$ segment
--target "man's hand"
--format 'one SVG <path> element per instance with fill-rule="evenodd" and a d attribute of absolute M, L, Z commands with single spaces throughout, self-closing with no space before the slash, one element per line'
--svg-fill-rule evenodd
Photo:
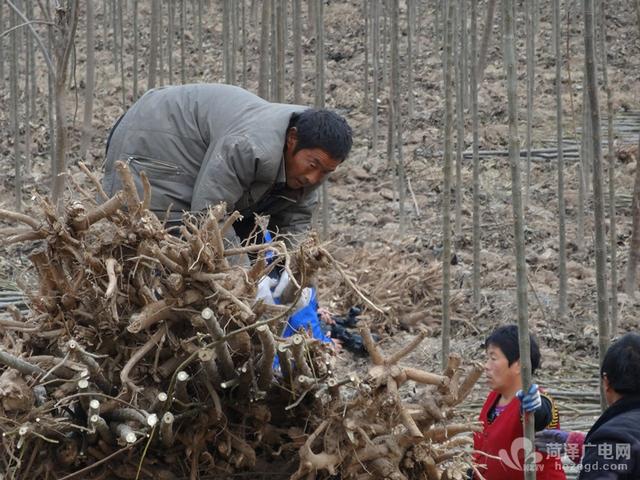
<path fill-rule="evenodd" d="M 290 277 L 286 270 L 280 274 L 279 279 L 272 280 L 271 288 L 273 288 L 272 295 L 272 300 L 280 302 L 281 297 L 290 282 Z M 312 294 L 312 289 L 308 287 L 302 289 L 300 296 L 295 306 L 295 310 L 297 311 L 307 306 L 311 300 Z"/>
<path fill-rule="evenodd" d="M 281 273 L 279 278 L 273 286 L 275 287 L 273 290 L 273 298 L 279 299 L 286 289 L 290 282 L 290 278 L 288 272 L 285 270 Z"/>
<path fill-rule="evenodd" d="M 306 287 L 302 289 L 299 299 L 295 305 L 295 312 L 302 309 L 309 305 L 313 293 L 311 288 Z"/>
<path fill-rule="evenodd" d="M 275 286 L 278 281 L 277 279 L 273 279 L 268 276 L 265 276 L 259 281 L 255 300 L 256 302 L 262 300 L 266 304 L 274 305 L 275 303 L 273 295 L 271 289 Z"/>
<path fill-rule="evenodd" d="M 520 400 L 522 405 L 522 409 L 526 412 L 530 413 L 535 411 L 542 406 L 542 401 L 537 384 L 532 384 L 529 390 L 525 395 L 521 389 L 515 394 Z"/>
<path fill-rule="evenodd" d="M 318 314 L 320 318 L 321 321 L 328 325 L 334 325 L 335 323 L 333 316 L 330 311 L 325 308 L 319 306 L 318 310 Z"/>

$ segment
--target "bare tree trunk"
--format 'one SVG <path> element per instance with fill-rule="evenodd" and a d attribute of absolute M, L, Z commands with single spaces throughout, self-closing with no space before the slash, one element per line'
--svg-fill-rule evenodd
<path fill-rule="evenodd" d="M 378 106 L 379 84 L 379 58 L 378 54 L 379 46 L 379 12 L 380 0 L 372 0 L 371 6 L 372 26 L 372 102 L 372 114 L 371 139 L 370 144 L 374 158 L 377 160 L 378 146 Z"/>
<path fill-rule="evenodd" d="M 274 100 L 277 94 L 276 92 L 277 88 L 277 69 L 278 55 L 277 32 L 276 18 L 277 2 L 280 0 L 270 0 L 271 4 L 270 33 L 271 40 L 270 49 L 270 100 Z"/>
<path fill-rule="evenodd" d="M 325 108 L 324 57 L 325 52 L 324 43 L 324 5 L 323 0 L 315 0 L 315 10 L 314 14 L 315 22 L 316 44 L 316 68 L 315 91 L 315 108 Z M 327 182 L 322 182 L 322 240 L 328 239 L 329 231 L 329 195 Z"/>
<path fill-rule="evenodd" d="M 57 207 L 58 212 L 61 213 L 63 205 L 63 197 L 65 181 L 66 159 L 67 125 L 65 102 L 69 58 L 73 48 L 78 19 L 78 6 L 76 0 L 69 0 L 66 4 L 66 9 L 56 9 L 58 32 L 54 38 L 56 63 L 55 94 L 56 130 L 56 136 L 54 162 L 52 170 L 53 175 L 52 200 Z"/>
<path fill-rule="evenodd" d="M 125 83 L 124 60 L 124 27 L 123 4 L 123 0 L 117 0 L 117 10 L 118 20 L 117 25 L 119 30 L 119 34 L 120 40 L 118 48 L 119 52 L 120 72 L 121 81 L 122 101 L 122 106 L 123 110 L 126 109 L 126 88 Z M 115 28 L 114 26 L 114 36 L 115 34 Z"/>
<path fill-rule="evenodd" d="M 241 40 L 242 44 L 242 87 L 247 89 L 247 73 L 248 63 L 247 50 L 248 46 L 247 33 L 246 5 L 246 0 L 241 0 L 241 20 L 242 36 Z"/>
<path fill-rule="evenodd" d="M 514 32 L 513 0 L 502 0 L 504 61 L 507 80 L 508 113 L 509 123 L 509 153 L 512 183 L 512 202 L 514 222 L 515 255 L 516 263 L 517 298 L 519 345 L 523 391 L 529 391 L 532 381 L 528 319 L 526 258 L 524 236 L 524 220 L 521 187 L 517 101 L 517 79 Z M 524 418 L 524 437 L 530 441 L 525 444 L 525 479 L 535 479 L 535 460 L 533 446 L 535 432 L 533 415 L 525 413 Z"/>
<path fill-rule="evenodd" d="M 230 7 L 229 12 L 230 16 L 231 38 L 230 67 L 231 83 L 235 85 L 237 81 L 236 71 L 237 63 L 238 35 L 238 14 L 237 1 L 230 1 L 229 5 Z"/>
<path fill-rule="evenodd" d="M 283 4 L 284 0 L 275 0 L 276 4 L 275 14 L 276 24 L 276 34 L 275 38 L 276 50 L 276 72 L 275 79 L 276 83 L 275 90 L 276 95 L 275 100 L 280 103 L 285 102 L 285 27 L 286 19 Z"/>
<path fill-rule="evenodd" d="M 383 37 L 381 53 L 382 57 L 382 70 L 381 89 L 385 89 L 388 84 L 388 59 L 387 48 L 389 41 L 388 9 L 387 2 L 383 0 L 381 3 L 382 7 L 383 17 L 383 22 L 382 29 Z"/>
<path fill-rule="evenodd" d="M 35 55 L 34 43 L 32 34 L 28 29 L 24 29 L 26 51 L 25 66 L 24 100 L 25 116 L 24 126 L 25 132 L 25 153 L 23 165 L 23 171 L 27 176 L 31 174 L 32 168 L 32 163 L 31 146 L 32 142 L 31 127 L 31 120 L 32 112 L 36 110 L 31 105 L 34 103 L 32 85 L 36 81 L 34 71 L 32 68 L 33 58 Z M 27 18 L 34 19 L 33 10 L 33 2 L 26 2 L 25 11 Z M 2 27 L 0 24 L 0 31 L 2 31 Z"/>
<path fill-rule="evenodd" d="M 443 88 L 445 92 L 444 167 L 443 175 L 444 179 L 442 209 L 443 207 L 443 225 L 442 229 L 443 241 L 442 267 L 443 271 L 442 306 L 442 364 L 444 369 L 447 365 L 450 348 L 450 306 L 451 230 L 450 210 L 451 204 L 451 187 L 453 144 L 452 138 L 453 134 L 453 68 L 454 25 L 453 21 L 455 8 L 455 0 L 445 0 L 445 6 L 444 63 L 444 84 Z"/>
<path fill-rule="evenodd" d="M 585 204 L 586 196 L 585 189 L 586 177 L 583 166 L 584 149 L 582 149 L 580 161 L 577 162 L 578 192 L 578 200 L 576 217 L 577 221 L 575 242 L 578 250 L 583 252 L 584 248 L 585 228 Z M 571 112 L 571 123 L 573 135 L 577 145 L 579 139 L 577 129 L 576 110 L 573 98 L 573 85 L 571 73 L 571 51 L 570 46 L 572 26 L 571 21 L 575 15 L 571 15 L 571 4 L 566 4 L 566 40 L 565 44 L 566 54 L 567 80 L 569 87 L 569 104 Z"/>
<path fill-rule="evenodd" d="M 324 108 L 325 103 L 324 84 L 324 8 L 324 4 L 322 0 L 309 0 L 309 18 L 314 20 L 313 29 L 315 37 L 315 64 L 316 68 L 315 83 L 315 91 L 314 104 L 316 108 Z"/>
<path fill-rule="evenodd" d="M 561 73 L 562 63 L 562 56 L 560 44 L 561 33 L 560 18 L 560 0 L 554 0 L 553 5 L 553 23 L 555 27 L 555 33 L 554 42 L 556 54 L 555 69 L 556 118 L 556 134 L 558 153 L 558 201 L 559 241 L 558 251 L 559 259 L 559 293 L 557 317 L 560 321 L 566 318 L 567 310 L 567 294 L 566 245 L 566 213 L 564 193 L 564 157 L 563 150 L 562 77 Z"/>
<path fill-rule="evenodd" d="M 186 5 L 185 0 L 180 0 L 180 62 L 181 84 L 186 84 L 186 68 L 185 64 L 186 60 L 186 53 L 185 49 L 186 35 L 185 36 L 186 29 Z"/>
<path fill-rule="evenodd" d="M 302 24 L 301 0 L 293 0 L 293 22 L 292 26 L 293 34 L 293 64 L 294 86 L 294 103 L 299 105 L 302 101 L 302 31 Z"/>
<path fill-rule="evenodd" d="M 316 12 L 315 11 L 316 9 L 315 4 L 316 6 L 315 0 L 307 0 L 307 10 L 308 14 L 307 17 L 307 29 L 309 32 L 308 37 L 315 37 L 316 34 L 315 29 L 316 21 L 315 16 Z"/>
<path fill-rule="evenodd" d="M 84 108 L 82 134 L 80 150 L 80 158 L 86 159 L 88 149 L 93 133 L 92 121 L 93 115 L 93 104 L 95 84 L 95 27 L 94 0 L 86 0 L 86 67 Z M 134 37 L 138 36 L 134 26 Z M 138 66 L 134 63 L 134 72 Z M 134 99 L 135 97 L 135 88 L 134 90 Z"/>
<path fill-rule="evenodd" d="M 593 177 L 595 237 L 597 305 L 599 334 L 599 344 L 600 364 L 602 362 L 610 341 L 607 301 L 605 222 L 603 199 L 600 128 L 600 119 L 595 60 L 593 9 L 593 0 L 584 0 L 584 33 L 586 76 L 592 127 Z M 606 400 L 601 388 L 601 408 L 606 409 Z"/>
<path fill-rule="evenodd" d="M 370 36 L 369 29 L 370 28 L 368 10 L 370 7 L 370 0 L 363 0 L 362 7 L 362 12 L 364 20 L 364 36 L 363 40 L 364 54 L 363 77 L 363 108 L 366 110 L 369 104 L 369 40 Z"/>
<path fill-rule="evenodd" d="M 164 86 L 165 82 L 165 64 L 164 53 L 167 48 L 165 45 L 165 39 L 168 43 L 168 37 L 166 40 L 164 34 L 164 26 L 162 0 L 159 0 L 158 15 L 158 30 L 159 34 L 158 41 L 158 83 L 160 87 Z"/>
<path fill-rule="evenodd" d="M 582 157 L 583 161 L 583 170 L 585 178 L 585 193 L 587 197 L 590 193 L 590 185 L 587 180 L 593 169 L 593 154 L 594 154 L 589 141 L 593 134 L 593 129 L 592 120 L 590 114 L 590 100 L 586 86 L 586 80 L 584 82 L 585 88 L 583 88 L 583 138 L 582 136 L 583 153 Z M 585 64 L 584 77 L 582 78 L 586 79 L 586 66 Z"/>
<path fill-rule="evenodd" d="M 493 26 L 495 12 L 496 0 L 487 0 L 487 8 L 482 39 L 479 53 L 478 82 L 481 85 L 484 75 L 484 71 L 486 67 L 488 48 Z"/>
<path fill-rule="evenodd" d="M 10 21 L 9 25 L 12 30 L 10 34 L 10 64 L 9 62 L 11 110 L 10 108 L 11 126 L 14 144 L 14 168 L 15 180 L 14 184 L 15 192 L 15 208 L 19 213 L 22 209 L 22 160 L 21 137 L 19 127 L 19 117 L 18 106 L 20 94 L 18 84 L 18 31 L 15 27 L 19 24 L 16 12 L 12 10 L 10 16 Z"/>
<path fill-rule="evenodd" d="M 390 120 L 392 127 L 390 130 L 391 144 L 391 152 L 393 156 L 393 162 L 395 174 L 397 181 L 397 186 L 399 206 L 399 226 L 400 236 L 404 235 L 406 227 L 405 201 L 406 191 L 406 176 L 403 163 L 402 152 L 403 143 L 402 138 L 401 105 L 400 79 L 399 24 L 399 0 L 391 0 L 390 5 L 391 9 L 390 13 L 391 33 L 391 63 Z"/>
<path fill-rule="evenodd" d="M 5 89 L 5 54 L 4 37 L 0 35 L 0 89 Z M 0 32 L 5 32 L 4 23 L 5 25 L 4 9 L 0 7 Z"/>
<path fill-rule="evenodd" d="M 617 270 L 617 230 L 616 223 L 615 186 L 615 166 L 613 138 L 613 107 L 612 92 L 608 77 L 608 69 L 606 35 L 606 21 L 605 2 L 600 0 L 600 47 L 602 58 L 603 86 L 606 92 L 607 98 L 607 132 L 609 183 L 609 204 L 610 236 L 609 240 L 610 244 L 610 262 L 611 280 L 610 287 L 611 305 L 610 309 L 611 319 L 611 337 L 615 336 L 617 331 L 618 309 L 617 284 L 618 283 Z"/>
<path fill-rule="evenodd" d="M 590 133 L 588 117 L 588 99 L 585 88 L 583 90 L 583 104 L 582 121 L 581 144 L 581 153 L 578 167 L 579 179 L 579 201 L 577 217 L 578 222 L 576 243 L 578 250 L 583 251 L 585 248 L 585 222 L 586 200 L 588 193 L 588 183 L 587 179 L 589 170 L 588 166 L 589 162 L 588 158 L 589 154 L 587 146 L 587 139 Z"/>
<path fill-rule="evenodd" d="M 263 0 L 261 19 L 261 33 L 259 53 L 260 57 L 259 70 L 259 76 L 258 95 L 267 100 L 269 96 L 269 38 L 271 22 L 270 4 L 272 0 Z"/>
<path fill-rule="evenodd" d="M 198 51 L 201 55 L 203 52 L 203 6 L 204 0 L 197 0 L 197 33 Z M 245 0 L 242 0 L 244 7 Z"/>
<path fill-rule="evenodd" d="M 48 126 L 50 142 L 50 152 L 51 171 L 53 176 L 55 169 L 55 157 L 57 149 L 56 144 L 57 140 L 56 136 L 55 115 L 55 107 L 54 103 L 55 93 L 55 80 L 56 72 L 55 67 L 50 67 L 47 78 L 47 85 L 48 93 L 47 97 L 48 107 Z M 49 25 L 47 29 L 47 35 L 49 51 L 53 52 L 54 48 L 53 25 Z M 49 14 L 48 18 L 50 21 L 51 17 Z"/>
<path fill-rule="evenodd" d="M 459 89 L 462 93 L 462 104 L 463 110 L 467 108 L 469 104 L 467 97 L 469 91 L 468 86 L 468 51 L 467 28 L 467 10 L 466 6 L 467 0 L 460 0 L 459 5 L 459 12 L 458 16 L 460 27 L 460 62 L 462 75 L 460 81 L 461 84 Z"/>
<path fill-rule="evenodd" d="M 151 16 L 151 20 L 149 49 L 150 53 L 149 60 L 148 83 L 148 90 L 155 88 L 156 84 L 156 77 L 158 66 L 158 46 L 160 38 L 159 31 L 159 25 L 161 13 L 161 0 L 151 0 L 151 5 L 152 11 Z"/>
<path fill-rule="evenodd" d="M 139 93 L 138 71 L 139 67 L 138 45 L 139 29 L 138 20 L 139 16 L 138 7 L 138 0 L 133 0 L 133 6 L 132 4 L 133 14 L 133 92 L 132 101 L 134 102 L 138 99 Z"/>
<path fill-rule="evenodd" d="M 414 33 L 414 49 L 416 58 L 420 58 L 421 52 L 421 40 L 420 42 L 422 31 L 422 17 L 421 19 L 422 11 L 421 6 L 422 0 L 413 0 L 414 10 L 414 20 L 413 18 L 414 25 L 413 29 Z"/>
<path fill-rule="evenodd" d="M 409 120 L 413 119 L 415 106 L 414 95 L 414 50 L 413 46 L 415 34 L 415 4 L 417 0 L 407 0 L 407 107 Z"/>
<path fill-rule="evenodd" d="M 283 47 L 284 51 L 286 52 L 288 45 L 288 39 L 289 35 L 288 28 L 288 17 L 289 13 L 288 6 L 288 0 L 282 0 L 283 23 L 284 34 Z M 285 72 L 286 74 L 286 69 Z"/>
<path fill-rule="evenodd" d="M 461 232 L 462 200 L 461 196 L 462 188 L 462 167 L 464 144 L 464 115 L 463 98 L 464 94 L 462 89 L 463 85 L 462 56 L 462 48 L 458 49 L 457 46 L 461 46 L 461 34 L 459 27 L 464 23 L 457 18 L 461 15 L 460 5 L 466 0 L 458 0 L 453 26 L 454 30 L 454 48 L 457 52 L 455 66 L 456 88 L 456 122 L 457 126 L 456 145 L 456 157 L 455 170 L 456 174 L 455 189 L 455 224 L 454 228 L 456 236 L 460 238 Z"/>
<path fill-rule="evenodd" d="M 443 46 L 442 51 L 443 64 L 444 64 L 445 48 L 446 50 L 444 34 L 440 30 L 440 26 L 445 22 L 442 22 L 442 16 L 444 16 L 446 22 L 446 12 L 444 13 L 443 0 L 434 0 L 434 11 L 433 34 L 435 39 L 436 45 L 440 46 L 439 45 L 441 41 Z"/>
<path fill-rule="evenodd" d="M 395 141 L 395 119 L 394 90 L 393 81 L 395 73 L 393 69 L 397 60 L 394 56 L 394 47 L 397 47 L 397 36 L 393 37 L 397 30 L 397 24 L 399 19 L 392 16 L 396 11 L 394 8 L 394 0 L 388 0 L 384 2 L 387 13 L 384 20 L 389 22 L 386 24 L 391 31 L 387 32 L 387 38 L 391 40 L 389 74 L 389 86 L 387 119 L 387 166 L 392 168 L 397 181 L 397 170 L 396 157 L 394 153 Z M 399 185 L 394 181 L 394 199 L 399 195 Z"/>
<path fill-rule="evenodd" d="M 168 67 L 168 80 L 170 85 L 174 84 L 173 56 L 174 48 L 173 44 L 175 33 L 175 8 L 174 10 L 175 0 L 167 0 L 168 16 L 167 47 Z M 229 0 L 225 0 L 224 5 L 225 12 L 223 15 L 223 22 L 227 22 L 226 13 L 226 5 Z M 223 33 L 224 39 L 224 52 L 227 53 L 227 38 Z M 228 23 L 223 23 L 223 24 L 228 30 Z M 226 79 L 226 73 L 225 78 L 226 83 L 230 83 Z"/>
<path fill-rule="evenodd" d="M 231 60 L 230 29 L 231 31 L 230 22 L 230 12 L 232 0 L 223 0 L 222 5 L 223 13 L 222 11 L 223 22 L 222 26 L 223 64 L 225 83 L 227 84 L 231 84 Z"/>
<path fill-rule="evenodd" d="M 478 0 L 471 0 L 471 56 L 472 60 L 471 71 L 471 106 L 473 141 L 473 275 L 472 279 L 473 301 L 475 311 L 479 312 L 481 304 L 480 289 L 480 271 L 481 261 L 480 257 L 481 243 L 480 216 L 480 175 L 479 152 L 479 130 L 478 107 L 478 91 L 477 26 L 477 6 Z"/>
<path fill-rule="evenodd" d="M 37 83 L 36 60 L 36 42 L 33 35 L 30 34 L 27 41 L 28 47 L 31 52 L 30 59 L 30 87 L 31 91 L 30 98 L 30 112 L 37 112 L 36 101 L 38 92 Z M 28 18 L 34 18 L 35 15 L 34 2 L 28 2 Z M 31 171 L 31 161 L 29 161 L 28 170 L 29 174 Z M 2 49 L 1 44 L 0 45 L 0 49 Z"/>
<path fill-rule="evenodd" d="M 534 102 L 535 78 L 535 37 L 536 33 L 534 29 L 534 6 L 532 1 L 525 1 L 526 11 L 526 41 L 527 63 L 527 120 L 526 143 L 527 157 L 525 195 L 525 206 L 529 203 L 531 179 L 531 160 L 532 138 Z"/>
<path fill-rule="evenodd" d="M 110 0 L 111 6 L 110 12 L 111 14 L 111 22 L 113 29 L 112 55 L 113 59 L 114 67 L 117 73 L 120 64 L 118 58 L 119 47 L 118 46 L 118 20 L 117 22 L 118 10 L 117 5 L 120 0 Z"/>

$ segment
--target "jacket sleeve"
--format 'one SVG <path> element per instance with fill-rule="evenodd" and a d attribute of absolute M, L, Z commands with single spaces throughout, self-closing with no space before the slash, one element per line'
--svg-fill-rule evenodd
<path fill-rule="evenodd" d="M 191 204 L 191 210 L 195 212 L 203 210 L 210 206 L 214 206 L 222 202 L 226 203 L 227 212 L 232 212 L 244 191 L 249 190 L 251 184 L 254 180 L 257 167 L 257 158 L 259 158 L 247 137 L 243 136 L 228 136 L 223 138 L 216 144 L 209 147 L 195 182 Z"/>
<path fill-rule="evenodd" d="M 243 136 L 227 136 L 220 140 L 217 144 L 210 146 L 197 177 L 193 192 L 191 204 L 191 211 L 196 212 L 204 210 L 225 201 L 227 213 L 231 213 L 245 190 L 249 190 L 251 184 L 254 179 L 258 158 L 249 140 Z M 225 240 L 234 246 L 239 246 L 240 240 L 232 227 L 225 234 Z M 244 258 L 239 260 L 232 259 L 232 263 L 247 265 L 248 260 Z"/>
<path fill-rule="evenodd" d="M 616 480 L 620 478 L 638 478 L 640 467 L 638 463 L 639 454 L 637 440 L 623 432 L 615 431 L 609 428 L 601 428 L 590 435 L 588 442 L 584 443 L 584 452 L 580 466 L 580 480 Z"/>
<path fill-rule="evenodd" d="M 552 414 L 553 406 L 552 402 L 550 398 L 543 394 L 541 396 L 541 406 L 535 411 L 534 416 L 534 422 L 535 432 L 540 431 L 548 427 L 552 420 Z"/>
<path fill-rule="evenodd" d="M 318 203 L 318 193 L 316 188 L 299 202 L 286 208 L 279 212 L 272 214 L 270 219 L 269 228 L 281 234 L 291 236 L 298 236 L 304 233 L 310 229 L 312 214 Z"/>

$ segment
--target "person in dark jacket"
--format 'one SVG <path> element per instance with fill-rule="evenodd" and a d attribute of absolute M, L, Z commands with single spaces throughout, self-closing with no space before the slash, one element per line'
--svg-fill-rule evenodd
<path fill-rule="evenodd" d="M 246 222 L 235 225 L 238 235 L 243 238 L 251 230 L 254 214 L 270 215 L 269 229 L 284 234 L 298 234 L 309 228 L 312 211 L 317 201 L 316 187 L 345 160 L 352 146 L 352 131 L 344 118 L 328 110 L 316 110 L 301 106 L 270 103 L 247 91 L 235 86 L 212 84 L 193 84 L 158 88 L 145 93 L 114 126 L 108 141 L 103 187 L 108 195 L 114 195 L 122 186 L 115 169 L 116 161 L 121 160 L 128 164 L 141 191 L 140 172 L 145 171 L 152 186 L 150 209 L 164 221 L 179 221 L 184 211 L 196 213 L 224 201 L 228 213 L 239 210 Z"/>
<path fill-rule="evenodd" d="M 474 461 L 477 470 L 475 476 L 470 472 L 470 476 L 476 480 L 483 478 L 487 480 L 524 480 L 524 457 L 525 443 L 522 418 L 525 413 L 534 415 L 536 430 L 559 428 L 559 413 L 551 397 L 538 388 L 537 384 L 532 384 L 528 392 L 522 392 L 522 384 L 518 332 L 517 325 L 505 325 L 498 328 L 492 332 L 485 342 L 487 357 L 485 372 L 491 390 L 480 412 L 479 419 L 483 426 L 483 431 L 474 433 Z M 560 459 L 540 452 L 535 452 L 536 478 L 540 480 L 566 480 Z M 541 355 L 535 338 L 531 335 L 530 342 L 532 374 L 540 365 Z"/>
<path fill-rule="evenodd" d="M 579 480 L 640 480 L 640 334 L 628 333 L 613 343 L 606 352 L 601 368 L 601 380 L 608 407 L 586 435 L 581 432 L 553 431 L 545 430 L 537 434 L 536 444 L 539 448 L 559 452 L 565 450 L 570 459 L 578 464 Z"/>

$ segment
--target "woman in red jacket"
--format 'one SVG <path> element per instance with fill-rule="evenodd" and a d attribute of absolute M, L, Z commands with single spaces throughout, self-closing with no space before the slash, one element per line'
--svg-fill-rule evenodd
<path fill-rule="evenodd" d="M 538 389 L 534 383 L 525 395 L 522 391 L 522 385 L 517 325 L 508 325 L 497 328 L 489 337 L 485 343 L 487 355 L 485 371 L 491 390 L 482 408 L 479 419 L 483 425 L 483 431 L 474 434 L 474 458 L 477 470 L 486 480 L 524 480 L 524 442 L 522 414 L 527 411 L 535 416 L 535 431 L 560 428 L 558 412 L 552 399 Z M 541 480 L 567 480 L 559 458 L 536 451 L 536 479 Z M 531 364 L 533 373 L 540 365 L 540 351 L 535 338 L 531 336 Z"/>

